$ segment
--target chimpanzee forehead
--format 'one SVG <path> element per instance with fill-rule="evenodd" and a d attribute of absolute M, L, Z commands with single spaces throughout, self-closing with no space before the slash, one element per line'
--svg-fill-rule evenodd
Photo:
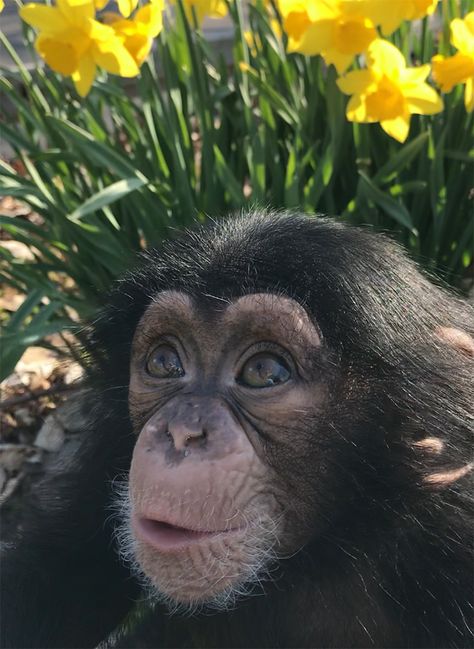
<path fill-rule="evenodd" d="M 176 323 L 181 327 L 201 328 L 218 327 L 223 330 L 239 326 L 244 320 L 248 325 L 284 335 L 294 335 L 298 338 L 303 338 L 312 346 L 320 346 L 320 336 L 316 327 L 301 304 L 286 295 L 270 293 L 253 293 L 230 299 L 225 299 L 211 295 L 197 296 L 174 290 L 160 292 L 154 296 L 142 319 L 142 326 L 153 328 L 158 324 L 164 325 Z"/>

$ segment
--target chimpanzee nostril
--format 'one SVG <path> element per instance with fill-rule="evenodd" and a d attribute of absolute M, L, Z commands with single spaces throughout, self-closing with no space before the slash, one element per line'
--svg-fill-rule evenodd
<path fill-rule="evenodd" d="M 206 438 L 207 434 L 200 423 L 196 422 L 182 421 L 178 421 L 174 420 L 169 422 L 166 434 L 169 439 L 171 439 L 176 450 L 181 451 L 190 446 L 194 442 L 200 442 Z"/>

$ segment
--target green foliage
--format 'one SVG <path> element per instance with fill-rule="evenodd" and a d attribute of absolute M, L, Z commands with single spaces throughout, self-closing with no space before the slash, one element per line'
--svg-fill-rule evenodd
<path fill-rule="evenodd" d="M 246 41 L 240 3 L 229 3 L 235 29 L 232 67 L 216 54 L 198 31 L 188 24 L 180 4 L 175 27 L 165 29 L 157 41 L 154 57 L 144 64 L 139 79 L 133 83 L 104 76 L 85 100 L 78 98 L 69 82 L 38 66 L 33 72 L 25 68 L 2 34 L 0 40 L 16 64 L 16 72 L 3 70 L 0 88 L 15 111 L 15 120 L 2 115 L 1 133 L 26 171 L 21 174 L 5 162 L 0 162 L 0 195 L 14 196 L 39 213 L 45 223 L 40 227 L 23 219 L 0 216 L 0 224 L 13 239 L 30 245 L 35 260 L 17 260 L 1 246 L 0 280 L 26 294 L 22 307 L 6 321 L 2 377 L 9 373 L 27 345 L 41 342 L 45 335 L 73 326 L 68 306 L 85 318 L 95 311 L 112 280 L 133 262 L 134 251 L 157 244 L 180 228 L 249 205 L 268 205 L 336 215 L 346 221 L 390 231 L 430 268 L 440 270 L 448 281 L 456 284 L 472 261 L 472 180 L 474 157 L 472 146 L 473 116 L 465 113 L 461 87 L 445 97 L 445 112 L 432 117 L 413 116 L 409 141 L 403 146 L 385 134 L 378 125 L 350 124 L 345 117 L 346 98 L 336 89 L 334 68 L 325 68 L 322 59 L 286 54 L 283 41 L 276 36 L 259 1 L 246 19 L 255 41 L 250 49 Z M 414 60 L 428 60 L 435 52 L 432 34 L 424 20 L 420 34 L 410 33 Z M 467 9 L 468 2 L 444 2 L 445 22 Z M 450 53 L 446 33 L 441 46 Z"/>

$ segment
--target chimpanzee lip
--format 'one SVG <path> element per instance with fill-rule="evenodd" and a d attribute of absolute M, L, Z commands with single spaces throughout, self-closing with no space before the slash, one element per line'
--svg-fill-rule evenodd
<path fill-rule="evenodd" d="M 195 529 L 174 524 L 164 520 L 134 515 L 132 518 L 132 524 L 136 537 L 140 540 L 152 546 L 156 549 L 163 552 L 171 552 L 183 550 L 202 541 L 209 540 L 219 536 L 240 531 L 242 527 L 233 527 L 222 529 L 213 530 Z"/>

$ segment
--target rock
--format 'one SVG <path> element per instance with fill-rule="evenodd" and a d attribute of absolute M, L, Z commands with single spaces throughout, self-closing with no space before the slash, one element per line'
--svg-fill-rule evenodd
<path fill-rule="evenodd" d="M 22 465 L 25 461 L 36 453 L 35 449 L 29 445 L 19 444 L 12 444 L 6 443 L 4 444 L 0 444 L 0 467 L 6 471 L 12 473 L 19 470 Z"/>
<path fill-rule="evenodd" d="M 15 258 L 29 261 L 33 261 L 35 258 L 30 246 L 26 245 L 25 243 L 13 240 L 5 240 L 1 242 L 0 246 L 8 250 Z"/>
<path fill-rule="evenodd" d="M 14 492 L 21 482 L 24 476 L 23 473 L 19 473 L 19 474 L 11 478 L 7 479 L 6 483 L 5 483 L 4 487 L 0 493 L 0 505 L 7 501 Z"/>
<path fill-rule="evenodd" d="M 88 428 L 88 422 L 86 418 L 84 404 L 87 403 L 88 395 L 87 391 L 81 391 L 80 393 L 70 398 L 58 407 L 55 413 L 64 430 L 68 433 L 73 434 L 83 433 Z"/>
<path fill-rule="evenodd" d="M 6 471 L 0 466 L 0 494 L 4 493 L 3 492 L 8 479 Z"/>
<path fill-rule="evenodd" d="M 24 375 L 35 374 L 39 375 L 42 379 L 46 379 L 50 377 L 53 371 L 58 366 L 58 359 L 54 352 L 44 348 L 35 346 L 30 346 L 24 353 L 16 365 L 15 372 L 21 376 Z M 28 375 L 24 380 L 25 384 L 29 385 Z"/>
<path fill-rule="evenodd" d="M 12 390 L 20 388 L 24 386 L 23 382 L 20 375 L 18 373 L 14 372 L 7 377 L 0 385 L 1 389 L 4 390 L 12 389 Z"/>
<path fill-rule="evenodd" d="M 66 385 L 70 385 L 75 382 L 79 381 L 82 377 L 84 372 L 82 367 L 77 363 L 72 363 L 64 375 L 63 380 Z"/>
<path fill-rule="evenodd" d="M 49 452 L 57 452 L 63 446 L 65 438 L 65 432 L 62 424 L 58 417 L 53 413 L 47 417 L 45 421 L 37 435 L 34 443 L 36 447 L 40 448 Z"/>
<path fill-rule="evenodd" d="M 32 426 L 36 421 L 34 416 L 32 416 L 31 411 L 27 408 L 17 408 L 15 411 L 15 418 L 19 425 L 22 425 L 28 427 Z"/>
<path fill-rule="evenodd" d="M 24 469 L 25 462 L 38 461 L 42 452 L 29 445 L 15 444 L 0 444 L 0 506 L 7 501 L 21 483 L 25 475 Z"/>

